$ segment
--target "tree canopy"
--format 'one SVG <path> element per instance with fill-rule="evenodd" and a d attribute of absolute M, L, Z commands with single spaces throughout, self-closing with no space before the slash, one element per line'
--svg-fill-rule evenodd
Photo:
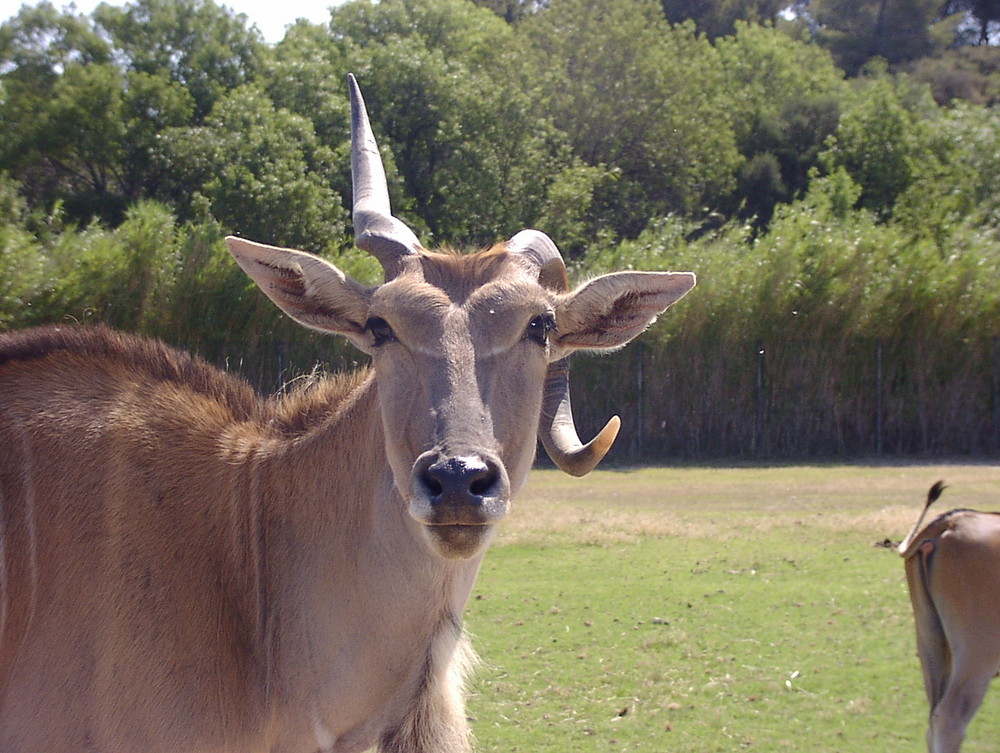
<path fill-rule="evenodd" d="M 693 348 L 754 338 L 797 340 L 895 337 L 918 354 L 915 332 L 971 338 L 1000 330 L 1000 157 L 1000 69 L 996 2 L 909 0 L 801 0 L 797 2 L 625 0 L 352 0 L 332 8 L 328 24 L 296 23 L 276 45 L 265 44 L 249 19 L 211 0 L 136 0 L 120 8 L 101 4 L 90 16 L 40 1 L 0 25 L 0 329 L 47 321 L 94 318 L 182 341 L 223 362 L 236 342 L 248 353 L 277 352 L 278 372 L 261 367 L 268 381 L 312 351 L 313 341 L 261 304 L 226 256 L 220 237 L 229 232 L 334 256 L 346 271 L 374 282 L 377 266 L 353 248 L 350 225 L 349 111 L 344 76 L 353 71 L 361 81 L 387 170 L 394 209 L 428 245 L 485 246 L 529 226 L 552 234 L 578 275 L 623 267 L 695 269 L 703 280 L 681 317 L 672 317 L 648 337 Z"/>
<path fill-rule="evenodd" d="M 209 0 L 140 0 L 122 7 L 102 5 L 89 16 L 57 9 L 48 0 L 23 9 L 0 27 L 0 168 L 15 179 L 29 206 L 46 211 L 57 205 L 72 222 L 121 223 L 135 201 L 162 200 L 185 222 L 210 216 L 228 229 L 268 233 L 276 240 L 322 248 L 343 245 L 349 189 L 343 75 L 352 69 L 363 79 L 402 215 L 434 241 L 483 243 L 541 219 L 558 226 L 572 249 L 582 249 L 588 237 L 634 238 L 653 218 L 675 214 L 696 219 L 742 217 L 765 227 L 776 207 L 803 195 L 814 172 L 841 163 L 862 187 L 860 205 L 884 211 L 909 180 L 905 164 L 921 161 L 922 145 L 909 158 L 861 156 L 860 132 L 876 127 L 897 152 L 929 111 L 912 86 L 891 84 L 894 76 L 936 78 L 933 93 L 946 91 L 942 69 L 958 70 L 958 58 L 937 54 L 977 19 L 988 37 L 994 4 L 908 0 L 686 3 L 651 0 L 558 0 L 485 8 L 467 0 L 357 0 L 333 8 L 329 25 L 298 24 L 275 46 L 265 45 L 249 19 Z M 968 97 L 979 105 L 993 102 L 1000 71 L 976 57 L 980 77 Z M 860 116 L 866 106 L 881 125 Z"/>

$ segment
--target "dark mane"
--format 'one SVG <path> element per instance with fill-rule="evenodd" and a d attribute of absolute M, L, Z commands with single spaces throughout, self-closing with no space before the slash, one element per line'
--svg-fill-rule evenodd
<path fill-rule="evenodd" d="M 102 325 L 52 325 L 0 334 L 0 367 L 11 362 L 54 357 L 61 353 L 123 364 L 130 370 L 141 373 L 151 384 L 157 382 L 177 385 L 222 404 L 235 420 L 260 424 L 276 434 L 285 435 L 305 432 L 331 414 L 349 391 L 360 382 L 356 377 L 315 377 L 285 395 L 273 398 L 266 398 L 241 377 L 224 371 L 189 353 L 169 346 L 158 340 L 124 333 Z"/>

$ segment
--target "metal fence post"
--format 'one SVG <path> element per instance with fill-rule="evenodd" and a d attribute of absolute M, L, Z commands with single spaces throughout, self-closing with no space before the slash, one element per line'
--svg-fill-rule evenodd
<path fill-rule="evenodd" d="M 755 455 L 763 444 L 764 426 L 764 365 L 765 351 L 762 341 L 756 341 L 756 372 L 755 395 L 755 415 L 752 447 L 752 451 Z"/>
<path fill-rule="evenodd" d="M 991 399 L 992 423 L 991 450 L 996 451 L 1000 446 L 1000 337 L 995 335 L 992 339 L 991 370 Z"/>
<path fill-rule="evenodd" d="M 635 348 L 637 364 L 636 369 L 637 376 L 636 411 L 636 459 L 640 461 L 645 459 L 644 403 L 644 356 L 645 344 L 640 339 Z"/>
<path fill-rule="evenodd" d="M 875 386 L 876 408 L 876 454 L 882 455 L 883 449 L 883 358 L 883 345 L 880 337 L 876 341 L 876 382 Z"/>

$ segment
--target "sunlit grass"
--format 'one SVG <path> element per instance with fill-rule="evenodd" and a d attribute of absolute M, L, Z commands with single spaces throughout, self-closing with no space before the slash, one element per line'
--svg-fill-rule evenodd
<path fill-rule="evenodd" d="M 466 620 L 484 662 L 473 684 L 470 707 L 480 751 L 779 751 L 922 750 L 926 705 L 914 650 L 912 617 L 898 554 L 877 544 L 901 538 L 913 524 L 928 486 L 940 477 L 951 484 L 940 509 L 958 506 L 1000 509 L 1000 469 L 981 465 L 722 467 L 598 472 L 580 481 L 547 471 L 535 472 L 502 535 L 487 556 Z M 965 752 L 994 750 L 1000 726 L 995 700 L 989 696 L 971 730 Z"/>

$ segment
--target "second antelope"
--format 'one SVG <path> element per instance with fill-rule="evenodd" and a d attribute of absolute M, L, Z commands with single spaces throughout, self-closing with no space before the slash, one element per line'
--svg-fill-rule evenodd
<path fill-rule="evenodd" d="M 927 742 L 929 753 L 959 753 L 968 725 L 981 704 L 992 679 L 1000 669 L 1000 514 L 961 509 L 952 510 L 939 516 L 921 530 L 921 525 L 929 507 L 938 499 L 945 486 L 938 482 L 930 489 L 925 506 L 912 531 L 898 548 L 903 558 L 916 624 L 917 649 L 930 708 Z"/>

